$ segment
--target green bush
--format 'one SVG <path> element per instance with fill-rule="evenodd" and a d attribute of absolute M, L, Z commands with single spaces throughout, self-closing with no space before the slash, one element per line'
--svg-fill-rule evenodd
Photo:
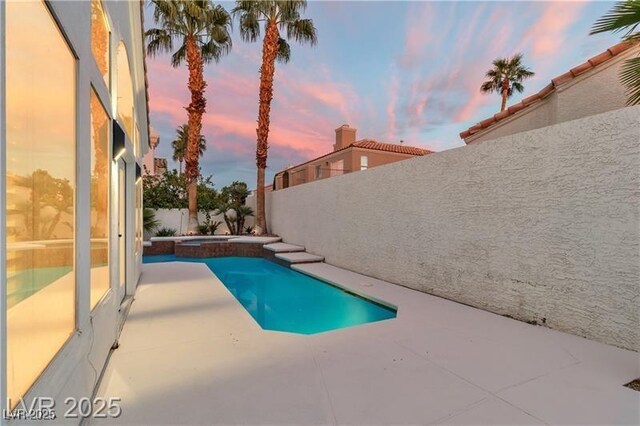
<path fill-rule="evenodd" d="M 222 223 L 221 221 L 213 221 L 209 226 L 209 228 L 211 235 L 215 235 L 215 233 Z"/>
<path fill-rule="evenodd" d="M 200 225 L 198 226 L 199 232 L 199 234 L 203 235 L 207 235 L 209 232 L 209 226 L 207 225 Z"/>
<path fill-rule="evenodd" d="M 176 230 L 171 228 L 164 227 L 159 229 L 156 233 L 156 236 L 161 237 L 165 237 L 174 236 L 178 235 Z"/>

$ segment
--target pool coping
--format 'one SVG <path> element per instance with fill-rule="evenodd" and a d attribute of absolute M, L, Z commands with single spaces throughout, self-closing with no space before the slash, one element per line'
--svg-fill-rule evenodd
<path fill-rule="evenodd" d="M 334 280 L 313 272 L 305 270 L 300 268 L 301 266 L 310 265 L 302 263 L 303 264 L 292 264 L 290 269 L 331 285 L 354 295 L 365 299 L 382 306 L 395 311 L 396 315 L 398 314 L 400 310 L 398 305 L 392 303 L 372 295 L 368 293 L 364 293 L 361 289 L 357 289 L 348 284 L 341 283 Z"/>

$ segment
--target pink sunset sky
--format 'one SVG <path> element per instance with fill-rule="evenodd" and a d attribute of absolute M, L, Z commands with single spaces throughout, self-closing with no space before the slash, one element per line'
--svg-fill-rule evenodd
<path fill-rule="evenodd" d="M 500 102 L 498 95 L 481 95 L 479 88 L 494 58 L 522 52 L 526 63 L 537 75 L 525 83 L 525 92 L 509 99 L 513 103 L 539 90 L 553 78 L 619 41 L 616 35 L 588 36 L 592 23 L 613 5 L 609 2 L 346 2 L 311 1 L 304 15 L 313 19 L 318 32 L 318 45 L 314 47 L 293 45 L 289 64 L 277 64 L 272 108 L 267 183 L 281 169 L 329 152 L 334 142 L 334 129 L 345 122 L 358 129 L 358 137 L 422 147 L 437 151 L 463 146 L 459 132 L 499 111 Z M 202 174 L 213 176 L 218 189 L 235 180 L 245 180 L 251 188 L 255 187 L 255 149 L 261 43 L 247 44 L 239 39 L 236 23 L 231 54 L 205 67 L 208 107 L 203 119 L 203 133 L 207 141 L 207 150 L 201 161 Z M 172 69 L 167 55 L 148 59 L 151 122 L 162 138 L 156 156 L 167 157 L 171 166 L 171 144 L 177 127 L 186 122 L 186 106 L 189 100 L 186 65 Z M 147 5 L 145 21 L 148 28 L 153 26 L 151 5 Z M 229 11 L 234 3 L 222 2 Z"/>

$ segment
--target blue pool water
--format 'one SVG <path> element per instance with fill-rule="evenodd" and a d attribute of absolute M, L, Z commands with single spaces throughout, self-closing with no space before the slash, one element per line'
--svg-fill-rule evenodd
<path fill-rule="evenodd" d="M 200 259 L 182 258 L 176 259 L 174 255 L 144 256 L 144 263 L 166 262 L 174 260 L 205 263 L 216 275 L 263 329 L 292 332 L 303 334 L 313 334 L 396 317 L 396 311 L 361 297 L 352 294 L 324 282 L 284 267 L 263 258 L 233 257 L 210 258 Z"/>

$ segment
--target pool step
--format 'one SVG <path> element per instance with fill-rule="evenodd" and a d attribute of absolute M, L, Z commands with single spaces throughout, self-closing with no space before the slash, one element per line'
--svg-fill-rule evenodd
<path fill-rule="evenodd" d="M 289 253 L 276 253 L 275 256 L 277 258 L 285 261 L 291 264 L 306 263 L 322 262 L 324 259 L 324 257 L 312 254 L 305 252 L 293 252 Z"/>
<path fill-rule="evenodd" d="M 305 248 L 301 246 L 286 243 L 282 243 L 277 243 L 269 244 L 262 246 L 266 249 L 272 251 L 276 253 L 295 252 L 304 252 Z"/>

